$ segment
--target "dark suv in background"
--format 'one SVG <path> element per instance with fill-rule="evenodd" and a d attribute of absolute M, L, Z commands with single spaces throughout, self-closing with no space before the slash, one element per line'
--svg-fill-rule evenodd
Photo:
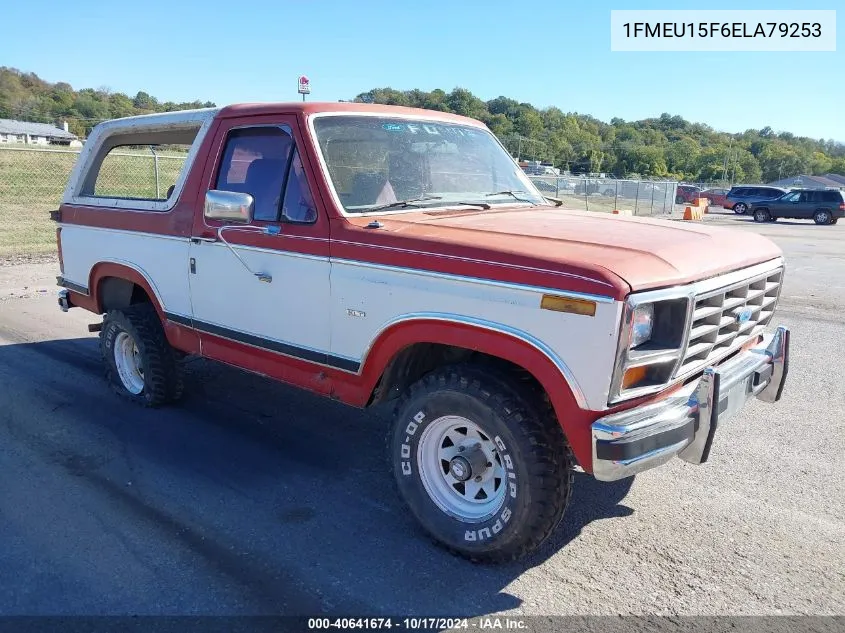
<path fill-rule="evenodd" d="M 773 221 L 779 218 L 812 219 L 818 225 L 836 224 L 839 218 L 845 216 L 845 195 L 841 190 L 831 189 L 795 189 L 776 199 L 758 202 L 751 205 L 750 210 L 756 222 L 764 222 Z"/>
<path fill-rule="evenodd" d="M 731 209 L 738 214 L 745 214 L 751 204 L 780 197 L 788 191 L 778 187 L 758 185 L 742 185 L 732 187 L 725 199 L 723 206 L 724 208 Z"/>

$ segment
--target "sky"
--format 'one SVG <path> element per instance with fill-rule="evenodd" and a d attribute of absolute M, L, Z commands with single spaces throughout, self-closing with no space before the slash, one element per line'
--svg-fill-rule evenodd
<path fill-rule="evenodd" d="M 49 82 L 68 81 L 75 89 L 104 87 L 133 96 L 141 89 L 162 101 L 212 101 L 220 105 L 242 102 L 298 100 L 296 77 L 304 73 L 311 79 L 313 101 L 338 101 L 377 87 L 430 90 L 463 87 L 485 100 L 502 95 L 542 108 L 552 106 L 609 121 L 612 117 L 634 120 L 670 113 L 732 133 L 766 127 L 799 135 L 845 141 L 845 47 L 839 27 L 836 52 L 610 52 L 610 9 L 835 9 L 841 0 L 813 3 L 772 1 L 760 2 L 662 2 L 506 2 L 498 0 L 324 0 L 225 2 L 217 0 L 149 0 L 129 4 L 88 0 L 71 2 L 31 0 L 5 6 L 3 32 L 0 36 L 0 64 L 33 72 Z"/>

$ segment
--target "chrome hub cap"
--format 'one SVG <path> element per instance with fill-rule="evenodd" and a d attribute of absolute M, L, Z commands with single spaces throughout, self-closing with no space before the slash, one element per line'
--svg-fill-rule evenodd
<path fill-rule="evenodd" d="M 122 332 L 115 338 L 114 349 L 114 356 L 116 368 L 122 384 L 131 394 L 138 395 L 144 390 L 144 375 L 139 350 L 131 336 L 127 332 Z"/>
<path fill-rule="evenodd" d="M 493 515 L 501 506 L 505 498 L 506 486 L 506 475 L 501 456 L 491 436 L 475 423 L 461 416 L 444 416 L 431 422 L 420 437 L 417 453 L 418 468 L 423 485 L 430 498 L 444 512 L 462 521 L 469 522 L 480 522 Z"/>

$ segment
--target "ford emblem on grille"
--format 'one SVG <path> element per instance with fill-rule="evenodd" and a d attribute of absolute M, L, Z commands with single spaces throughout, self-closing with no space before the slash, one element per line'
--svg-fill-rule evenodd
<path fill-rule="evenodd" d="M 745 323 L 750 319 L 753 312 L 752 308 L 746 306 L 746 307 L 737 308 L 734 312 L 734 315 L 737 323 Z"/>

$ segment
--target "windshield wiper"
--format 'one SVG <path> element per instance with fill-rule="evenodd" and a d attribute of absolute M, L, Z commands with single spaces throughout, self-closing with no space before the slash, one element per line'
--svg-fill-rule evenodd
<path fill-rule="evenodd" d="M 395 208 L 403 208 L 411 206 L 418 206 L 416 203 L 432 200 L 438 200 L 442 199 L 442 196 L 419 196 L 421 197 L 407 199 L 385 204 L 380 205 L 365 209 L 366 213 Z"/>
<path fill-rule="evenodd" d="M 527 199 L 521 197 L 516 194 L 528 194 L 528 192 L 523 190 L 506 190 L 504 191 L 495 192 L 487 194 L 486 193 L 486 197 L 489 197 L 501 195 L 509 195 L 515 199 L 519 201 L 528 203 L 536 206 L 537 203 Z"/>
<path fill-rule="evenodd" d="M 563 205 L 563 200 L 557 198 L 546 196 L 544 196 L 544 199 L 548 200 L 554 203 L 556 207 L 559 207 Z"/>
<path fill-rule="evenodd" d="M 463 201 L 459 202 L 451 203 L 452 204 L 464 206 L 474 206 L 482 208 L 484 210 L 489 210 L 492 208 L 490 204 L 483 202 L 478 202 Z"/>

